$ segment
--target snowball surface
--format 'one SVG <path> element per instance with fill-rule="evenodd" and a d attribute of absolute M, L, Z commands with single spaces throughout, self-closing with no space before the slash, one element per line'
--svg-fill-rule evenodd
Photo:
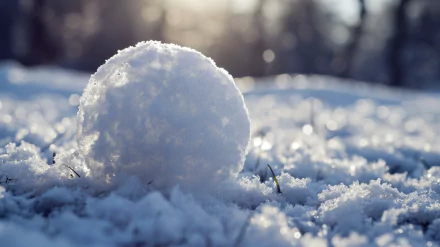
<path fill-rule="evenodd" d="M 232 78 L 224 69 L 218 68 L 211 59 L 192 49 L 153 41 L 139 43 L 134 47 L 126 48 L 111 58 L 91 77 L 81 98 L 78 116 L 78 144 L 80 153 L 84 156 L 94 178 L 117 181 L 117 178 L 135 175 L 145 183 L 150 183 L 158 189 L 167 189 L 177 184 L 184 188 L 199 188 L 208 187 L 237 174 L 243 167 L 245 152 L 250 136 L 250 124 L 247 110 L 242 95 L 236 86 Z"/>

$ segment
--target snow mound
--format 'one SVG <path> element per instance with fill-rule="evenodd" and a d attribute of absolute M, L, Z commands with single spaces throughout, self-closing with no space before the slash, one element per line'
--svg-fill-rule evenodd
<path fill-rule="evenodd" d="M 169 189 L 178 183 L 183 188 L 206 188 L 237 174 L 243 167 L 245 152 L 250 136 L 250 124 L 247 110 L 242 96 L 231 77 L 224 69 L 218 68 L 211 59 L 194 50 L 171 44 L 150 41 L 138 43 L 135 47 L 126 48 L 111 58 L 91 77 L 81 98 L 78 116 L 78 149 L 84 157 L 93 177 L 115 183 L 120 180 L 135 175 L 145 184 L 152 182 L 153 187 L 160 189 Z"/>
<path fill-rule="evenodd" d="M 346 83 L 336 78 L 318 76 L 284 75 L 255 80 L 251 78 L 234 79 L 242 89 L 252 122 L 251 128 L 253 135 L 244 168 L 237 178 L 221 182 L 221 193 L 199 193 L 176 186 L 169 191 L 155 189 L 156 178 L 149 186 L 138 176 L 130 176 L 116 182 L 123 173 L 130 175 L 124 169 L 114 177 L 104 171 L 116 170 L 111 163 L 92 163 L 78 151 L 76 139 L 75 108 L 79 92 L 75 86 L 50 89 L 52 83 L 84 82 L 85 76 L 59 70 L 59 80 L 55 70 L 44 68 L 23 68 L 10 65 L 3 67 L 0 63 L 0 240 L 1 246 L 106 246 L 110 247 L 133 246 L 240 246 L 244 247 L 281 246 L 335 246 L 440 246 L 440 117 L 440 94 L 399 90 L 356 83 Z M 266 164 L 271 165 L 283 193 L 278 193 L 275 181 Z M 133 119 L 131 112 L 137 104 L 129 107 L 123 119 Z M 96 178 L 106 178 L 107 174 L 113 183 L 109 185 Z M 107 145 L 90 147 L 102 147 L 101 154 L 106 156 Z M 102 127 L 114 122 L 101 120 Z M 115 108 L 107 111 L 109 115 L 119 111 Z M 223 155 L 222 151 L 212 149 L 212 153 Z M 118 136 L 121 146 L 126 136 Z M 117 102 L 108 100 L 108 92 L 103 97 L 107 97 L 107 104 Z M 140 62 L 153 61 L 138 57 Z M 175 178 L 165 181 L 177 183 Z M 117 121 L 120 127 L 127 123 Z M 57 155 L 53 164 L 53 151 Z M 196 118 L 194 124 L 199 124 L 200 119 Z M 118 90 L 128 87 L 123 85 Z"/>

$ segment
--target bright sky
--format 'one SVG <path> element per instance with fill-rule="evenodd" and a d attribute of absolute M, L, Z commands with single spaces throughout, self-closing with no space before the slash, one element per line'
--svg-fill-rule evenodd
<path fill-rule="evenodd" d="M 165 0 L 167 5 L 170 7 L 174 6 L 180 8 L 186 8 L 198 11 L 208 11 L 206 12 L 230 9 L 236 13 L 248 13 L 253 11 L 258 0 Z M 358 20 L 358 0 L 316 0 L 318 4 L 321 4 L 327 11 L 337 14 L 346 24 L 355 24 Z M 374 14 L 380 12 L 384 6 L 395 3 L 397 0 L 366 0 L 367 8 L 370 13 Z M 267 0 L 268 2 L 272 1 L 282 3 L 288 0 Z M 271 6 L 270 2 L 268 6 Z M 289 0 L 294 1 L 296 0 Z"/>
<path fill-rule="evenodd" d="M 324 6 L 330 12 L 337 14 L 346 24 L 350 24 L 352 25 L 357 23 L 359 19 L 359 0 L 318 0 L 318 2 Z M 394 0 L 365 0 L 368 13 L 371 14 L 376 14 L 380 12 L 385 6 L 397 2 Z"/>
<path fill-rule="evenodd" d="M 220 9 L 232 8 L 233 11 L 237 13 L 246 13 L 252 11 L 257 1 L 255 0 L 166 0 L 166 4 L 171 7 L 175 6 L 179 8 L 185 8 L 192 9 L 198 11 L 217 11 Z"/>

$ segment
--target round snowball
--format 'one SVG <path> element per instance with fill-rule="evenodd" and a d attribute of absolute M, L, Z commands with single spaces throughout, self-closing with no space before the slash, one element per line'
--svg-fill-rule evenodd
<path fill-rule="evenodd" d="M 246 149 L 250 136 L 250 123 L 247 110 L 242 96 L 230 75 L 224 69 L 218 68 L 211 59 L 192 49 L 153 41 L 139 43 L 134 47 L 130 47 L 120 51 L 102 65 L 90 79 L 80 100 L 78 116 L 78 146 L 80 152 L 84 157 L 94 179 L 102 179 L 108 182 L 133 175 L 159 189 L 167 189 L 179 183 L 183 189 L 207 188 L 235 175 L 242 169 Z"/>

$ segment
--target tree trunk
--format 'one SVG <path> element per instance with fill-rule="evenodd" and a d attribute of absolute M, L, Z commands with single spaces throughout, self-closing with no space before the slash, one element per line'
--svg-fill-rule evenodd
<path fill-rule="evenodd" d="M 401 0 L 396 10 L 394 17 L 394 33 L 390 43 L 389 67 L 390 71 L 390 86 L 403 86 L 405 77 L 404 72 L 404 61 L 403 53 L 408 31 L 408 25 L 406 15 L 407 7 L 411 0 Z"/>
<path fill-rule="evenodd" d="M 341 57 L 341 60 L 344 62 L 345 66 L 344 68 L 339 74 L 340 77 L 347 78 L 351 76 L 352 65 L 359 46 L 359 44 L 363 34 L 367 12 L 365 0 L 359 0 L 359 22 L 357 26 L 353 30 L 351 39 L 348 43 L 346 48 Z"/>

